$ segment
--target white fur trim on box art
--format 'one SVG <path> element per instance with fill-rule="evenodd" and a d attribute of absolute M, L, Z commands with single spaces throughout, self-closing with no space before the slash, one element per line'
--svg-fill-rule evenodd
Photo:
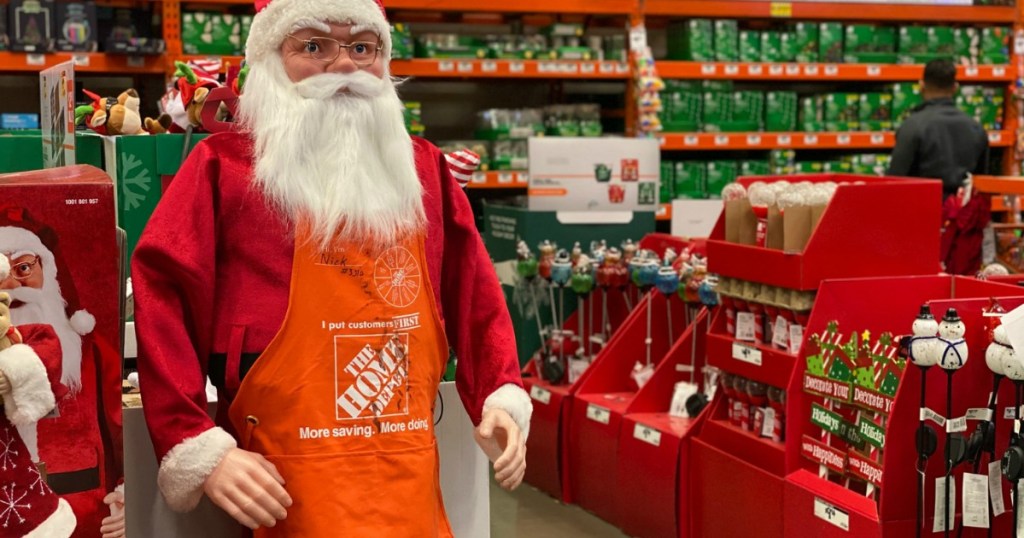
<path fill-rule="evenodd" d="M 77 520 L 75 515 L 69 504 L 63 499 L 59 499 L 57 509 L 45 520 L 40 525 L 24 536 L 24 538 L 66 538 L 71 536 L 75 529 L 77 524 Z"/>
<path fill-rule="evenodd" d="M 254 16 L 246 46 L 246 58 L 251 62 L 259 62 L 272 54 L 276 54 L 283 41 L 298 22 L 308 20 L 327 21 L 341 23 L 351 22 L 359 28 L 371 29 L 377 33 L 381 40 L 382 48 L 380 53 L 386 64 L 390 58 L 392 45 L 390 27 L 384 14 L 374 0 L 275 0 Z"/>
<path fill-rule="evenodd" d="M 197 506 L 203 495 L 203 486 L 206 479 L 229 451 L 237 446 L 236 440 L 224 430 L 218 427 L 214 427 L 194 437 L 184 440 L 167 453 L 160 464 L 158 475 L 158 486 L 168 505 L 173 510 L 179 512 L 189 512 Z"/>
<path fill-rule="evenodd" d="M 0 353 L 0 369 L 8 379 L 12 388 L 11 393 L 3 395 L 4 410 L 7 417 L 12 423 L 19 426 L 35 422 L 47 415 L 55 407 L 55 398 L 50 386 L 46 370 L 39 356 L 26 344 L 16 344 Z"/>
<path fill-rule="evenodd" d="M 530 427 L 530 420 L 533 409 L 532 401 L 524 389 L 514 384 L 505 384 L 497 389 L 486 398 L 483 407 L 484 412 L 490 409 L 500 409 L 506 411 L 521 429 L 524 441 L 528 438 Z"/>

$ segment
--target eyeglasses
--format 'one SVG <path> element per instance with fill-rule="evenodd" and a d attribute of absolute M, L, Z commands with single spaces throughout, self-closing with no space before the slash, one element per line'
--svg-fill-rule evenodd
<path fill-rule="evenodd" d="M 38 270 L 41 264 L 39 256 L 31 255 L 27 255 L 11 261 L 11 267 L 10 276 L 19 281 L 23 281 L 32 277 Z"/>
<path fill-rule="evenodd" d="M 380 51 L 380 43 L 368 42 L 363 41 L 344 44 L 334 39 L 325 37 L 313 37 L 306 39 L 301 39 L 291 35 L 287 36 L 303 44 L 303 50 L 309 58 L 326 63 L 333 63 L 340 55 L 342 49 L 346 49 L 349 59 L 359 67 L 366 67 L 374 63 Z"/>

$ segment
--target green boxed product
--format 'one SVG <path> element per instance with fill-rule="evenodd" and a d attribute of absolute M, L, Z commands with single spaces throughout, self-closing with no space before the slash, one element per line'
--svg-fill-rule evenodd
<path fill-rule="evenodd" d="M 716 126 L 726 122 L 731 121 L 731 114 L 734 101 L 732 94 L 723 92 L 707 91 L 703 95 L 702 122 L 706 129 L 714 131 L 719 129 L 714 127 L 708 129 L 708 126 Z"/>
<path fill-rule="evenodd" d="M 858 120 L 860 124 L 860 129 L 866 131 L 881 131 L 892 130 L 892 104 L 893 98 L 891 93 L 871 92 L 873 93 L 865 93 L 860 95 L 858 109 Z"/>
<path fill-rule="evenodd" d="M 733 105 L 730 120 L 734 122 L 750 122 L 758 127 L 750 130 L 760 130 L 760 124 L 764 116 L 765 98 L 764 92 L 756 91 L 738 91 L 733 93 Z"/>
<path fill-rule="evenodd" d="M 784 61 L 784 55 L 782 37 L 782 32 L 771 30 L 766 30 L 761 33 L 761 57 L 763 62 L 780 62 Z"/>
<path fill-rule="evenodd" d="M 491 168 L 495 170 L 523 170 L 528 169 L 528 140 L 498 140 L 494 141 L 492 147 Z"/>
<path fill-rule="evenodd" d="M 703 82 L 702 87 L 703 91 L 708 92 L 730 92 L 734 91 L 734 83 L 730 80 L 708 80 Z"/>
<path fill-rule="evenodd" d="M 901 56 L 918 54 L 930 52 L 929 45 L 929 34 L 932 27 L 920 26 L 915 25 L 913 26 L 904 26 L 899 29 L 899 37 L 898 50 Z M 867 51 L 857 51 L 860 52 L 869 52 Z"/>
<path fill-rule="evenodd" d="M 565 46 L 551 49 L 557 59 L 567 60 L 588 61 L 597 58 L 597 51 L 594 50 L 588 47 L 578 47 Z"/>
<path fill-rule="evenodd" d="M 819 24 L 818 43 L 819 41 L 818 57 L 820 62 L 829 63 L 836 63 L 844 61 L 844 27 L 842 23 L 827 22 Z"/>
<path fill-rule="evenodd" d="M 795 169 L 797 174 L 811 174 L 822 173 L 824 170 L 824 163 L 820 162 L 804 161 L 796 163 Z"/>
<path fill-rule="evenodd" d="M 761 32 L 753 30 L 744 30 L 739 32 L 739 60 L 742 62 L 758 62 L 762 61 L 761 44 Z"/>
<path fill-rule="evenodd" d="M 428 34 L 416 38 L 416 56 L 423 58 L 463 59 L 486 58 L 490 52 L 486 42 L 476 37 L 452 34 Z"/>
<path fill-rule="evenodd" d="M 403 23 L 396 23 L 391 26 L 392 50 L 392 59 L 413 59 L 415 52 L 415 47 L 413 38 L 409 26 Z"/>
<path fill-rule="evenodd" d="M 244 48 L 244 44 L 241 40 L 241 21 L 239 16 L 230 14 L 220 14 L 214 17 L 214 23 L 212 33 L 212 47 L 211 54 L 234 55 L 242 54 Z"/>
<path fill-rule="evenodd" d="M 704 89 L 704 85 L 703 81 L 697 80 L 664 79 L 665 88 L 664 92 L 702 92 Z"/>
<path fill-rule="evenodd" d="M 852 156 L 852 173 L 858 174 L 875 175 L 886 175 L 890 161 L 890 155 L 884 154 L 861 154 Z"/>
<path fill-rule="evenodd" d="M 660 203 L 669 203 L 675 199 L 675 163 L 670 161 L 662 160 L 660 166 L 660 179 L 659 183 Z"/>
<path fill-rule="evenodd" d="M 946 55 L 952 56 L 956 54 L 956 40 L 953 28 L 946 26 L 933 26 L 928 29 L 928 47 L 930 51 L 935 54 Z"/>
<path fill-rule="evenodd" d="M 214 23 L 212 19 L 215 14 L 204 12 L 185 12 L 181 14 L 181 35 L 183 51 L 187 54 L 202 54 L 209 53 L 213 39 L 212 35 Z"/>
<path fill-rule="evenodd" d="M 714 39 L 714 26 L 712 20 L 702 19 L 693 19 L 683 22 L 677 22 L 670 24 L 668 31 L 668 59 L 675 60 L 698 61 L 714 61 L 715 56 L 713 43 Z"/>
<path fill-rule="evenodd" d="M 720 197 L 724 186 L 735 181 L 739 173 L 738 162 L 731 160 L 725 161 L 711 161 L 707 163 L 707 169 L 706 192 L 707 196 L 715 198 Z"/>
<path fill-rule="evenodd" d="M 758 176 L 771 175 L 771 165 L 769 161 L 765 160 L 745 160 L 739 162 L 739 169 L 738 173 L 739 177 Z"/>
<path fill-rule="evenodd" d="M 852 166 L 850 162 L 844 161 L 829 161 L 822 163 L 824 173 L 852 173 Z"/>
<path fill-rule="evenodd" d="M 676 198 L 693 198 L 698 199 L 707 197 L 707 166 L 706 162 L 684 161 L 675 163 L 674 186 L 674 191 Z"/>
<path fill-rule="evenodd" d="M 818 23 L 812 22 L 798 22 L 793 27 L 792 35 L 794 40 L 793 44 L 794 52 L 793 57 L 795 61 L 805 63 L 811 63 L 818 62 L 820 54 L 819 31 L 819 27 Z"/>
<path fill-rule="evenodd" d="M 860 95 L 853 93 L 831 93 L 824 96 L 824 112 L 823 119 L 827 122 L 856 122 L 860 119 L 858 109 L 859 105 Z"/>
<path fill-rule="evenodd" d="M 585 32 L 585 28 L 583 24 L 579 23 L 555 23 L 541 28 L 541 33 L 548 36 L 573 37 L 582 37 Z"/>
<path fill-rule="evenodd" d="M 714 21 L 714 43 L 715 57 L 717 61 L 730 62 L 734 62 L 739 60 L 739 38 L 738 21 L 731 19 L 723 19 Z"/>
<path fill-rule="evenodd" d="M 781 32 L 781 57 L 783 62 L 791 62 L 796 59 L 799 48 L 799 44 L 795 33 L 791 31 Z"/>
<path fill-rule="evenodd" d="M 795 92 L 786 92 L 772 91 L 767 93 L 766 100 L 765 130 L 770 132 L 791 131 L 796 130 L 797 119 L 798 97 Z"/>
<path fill-rule="evenodd" d="M 660 114 L 663 130 L 667 132 L 689 132 L 699 130 L 702 117 L 703 94 L 695 91 L 673 91 L 669 93 L 662 93 L 662 105 L 663 109 Z"/>
<path fill-rule="evenodd" d="M 959 60 L 970 62 L 976 59 L 980 56 L 981 38 L 981 34 L 978 28 L 972 27 L 958 27 L 954 29 L 955 55 Z"/>
<path fill-rule="evenodd" d="M 1004 64 L 1009 63 L 1010 43 L 1012 32 L 1010 28 L 1006 27 L 987 27 L 982 29 L 981 36 L 981 51 L 979 63 L 984 64 Z"/>
<path fill-rule="evenodd" d="M 241 36 L 240 40 L 241 44 L 241 48 L 240 55 L 244 55 L 245 44 L 247 43 L 252 23 L 253 17 L 252 15 L 240 15 L 241 29 Z"/>
<path fill-rule="evenodd" d="M 893 122 L 897 125 L 907 118 L 915 108 L 923 102 L 920 93 L 918 83 L 908 82 L 894 83 L 891 87 L 891 93 L 893 98 L 891 106 L 892 113 L 891 118 Z"/>
<path fill-rule="evenodd" d="M 898 57 L 896 50 L 897 34 L 895 28 L 866 24 L 852 24 L 845 27 L 845 60 L 850 63 L 878 63 L 895 62 Z"/>

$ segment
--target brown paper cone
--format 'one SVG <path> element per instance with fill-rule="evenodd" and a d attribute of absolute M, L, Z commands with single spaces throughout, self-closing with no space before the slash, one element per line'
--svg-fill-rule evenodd
<path fill-rule="evenodd" d="M 811 224 L 813 208 L 809 206 L 795 206 L 786 209 L 783 216 L 784 225 L 784 241 L 783 250 L 787 252 L 802 252 L 806 245 L 811 234 Z"/>
<path fill-rule="evenodd" d="M 757 220 L 754 214 L 748 199 L 743 199 L 727 201 L 725 203 L 726 220 L 725 225 L 725 236 L 727 241 L 747 245 L 752 245 L 756 243 Z"/>
<path fill-rule="evenodd" d="M 825 205 L 819 205 L 817 206 L 811 206 L 810 232 L 812 236 L 816 226 L 827 206 Z"/>
<path fill-rule="evenodd" d="M 776 204 L 768 208 L 766 244 L 766 248 L 780 250 L 784 247 L 784 241 L 783 214 Z"/>

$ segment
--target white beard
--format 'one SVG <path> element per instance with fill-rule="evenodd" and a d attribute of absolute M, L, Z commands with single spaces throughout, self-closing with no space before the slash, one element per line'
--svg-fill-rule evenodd
<path fill-rule="evenodd" d="M 386 248 L 424 228 L 425 219 L 421 186 L 416 169 L 412 141 L 404 126 L 403 107 L 390 77 L 380 79 L 361 70 L 350 75 L 332 74 L 316 75 L 295 84 L 288 79 L 278 54 L 264 61 L 253 63 L 239 104 L 239 119 L 254 139 L 255 184 L 292 224 L 304 221 L 310 225 L 311 239 L 324 249 L 335 237 L 374 249 Z"/>
<path fill-rule="evenodd" d="M 82 338 L 72 327 L 65 311 L 65 303 L 56 282 L 47 279 L 41 289 L 22 286 L 8 291 L 12 301 L 20 301 L 26 304 L 11 310 L 11 319 L 15 325 L 38 324 L 50 325 L 56 333 L 60 342 L 62 353 L 62 363 L 61 382 L 73 393 L 78 393 L 81 389 Z"/>

